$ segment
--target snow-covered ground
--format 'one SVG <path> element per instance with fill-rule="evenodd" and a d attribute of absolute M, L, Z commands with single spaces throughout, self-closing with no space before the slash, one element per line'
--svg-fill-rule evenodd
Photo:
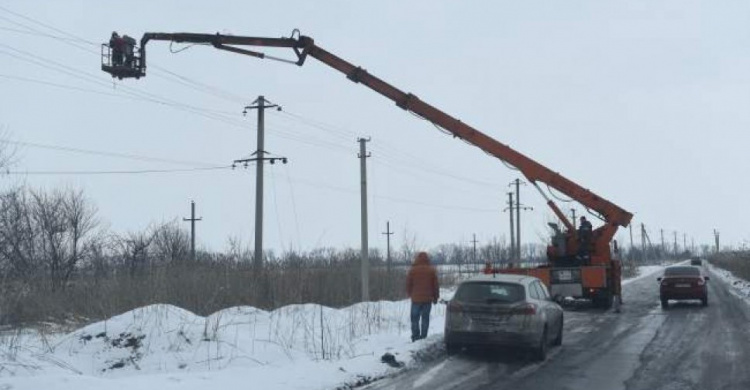
<path fill-rule="evenodd" d="M 626 279 L 622 281 L 622 285 L 624 286 L 637 280 L 647 277 L 655 276 L 660 273 L 661 273 L 664 268 L 664 265 L 649 265 L 645 266 L 638 266 L 638 275 L 632 278 Z"/>
<path fill-rule="evenodd" d="M 713 274 L 725 281 L 728 285 L 732 286 L 731 292 L 744 300 L 749 301 L 750 303 L 750 282 L 742 278 L 736 276 L 729 271 L 722 268 L 716 267 L 708 263 L 705 264 Z"/>
<path fill-rule="evenodd" d="M 407 368 L 421 358 L 438 352 L 442 343 L 445 304 L 433 305 L 428 339 L 410 342 L 409 301 L 383 301 L 358 304 L 340 310 L 312 304 L 288 306 L 269 312 L 250 307 L 234 307 L 203 317 L 171 305 L 153 305 L 137 309 L 85 327 L 68 334 L 45 334 L 32 330 L 0 336 L 0 390 L 42 389 L 203 389 L 208 388 L 235 389 L 331 389 L 368 381 L 392 374 L 402 369 L 381 363 L 381 355 L 390 353 Z M 661 271 L 661 266 L 640 266 L 639 279 Z M 453 290 L 441 290 L 442 299 L 450 299 Z"/>

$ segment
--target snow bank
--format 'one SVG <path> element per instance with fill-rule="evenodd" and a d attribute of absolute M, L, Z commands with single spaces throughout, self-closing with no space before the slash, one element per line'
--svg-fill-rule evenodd
<path fill-rule="evenodd" d="M 142 307 L 63 335 L 46 335 L 37 331 L 0 335 L 0 389 L 160 389 L 204 389 L 208 387 L 223 389 L 329 389 L 368 381 L 393 374 L 399 370 L 380 362 L 380 357 L 388 351 L 408 367 L 421 359 L 437 355 L 441 349 L 445 310 L 444 303 L 433 306 L 428 338 L 414 343 L 410 341 L 409 300 L 360 303 L 339 310 L 314 304 L 290 305 L 270 312 L 251 307 L 234 307 L 203 317 L 174 306 L 161 304 Z M 660 271 L 661 266 L 641 267 L 639 279 Z M 441 290 L 441 297 L 449 300 L 454 290 Z"/>
<path fill-rule="evenodd" d="M 720 278 L 732 287 L 730 291 L 739 297 L 745 300 L 750 300 L 750 282 L 742 278 L 735 276 L 734 274 L 727 270 L 713 266 L 712 264 L 706 263 L 706 265 L 712 273 Z"/>
<path fill-rule="evenodd" d="M 0 386 L 31 389 L 63 387 L 98 388 L 141 387 L 153 381 L 153 385 L 142 388 L 162 388 L 168 384 L 179 383 L 179 388 L 205 388 L 207 377 L 232 388 L 253 383 L 264 389 L 285 388 L 330 388 L 340 384 L 361 382 L 391 374 L 396 370 L 380 362 L 381 356 L 388 351 L 400 362 L 409 365 L 426 349 L 434 348 L 442 343 L 445 305 L 433 305 L 430 327 L 431 338 L 414 343 L 410 342 L 409 301 L 359 303 L 341 310 L 312 304 L 286 306 L 270 312 L 251 307 L 234 307 L 203 317 L 171 305 L 153 305 L 140 308 L 82 328 L 66 335 L 52 336 L 34 332 L 0 336 Z M 442 297 L 450 299 L 451 291 L 443 290 Z"/>

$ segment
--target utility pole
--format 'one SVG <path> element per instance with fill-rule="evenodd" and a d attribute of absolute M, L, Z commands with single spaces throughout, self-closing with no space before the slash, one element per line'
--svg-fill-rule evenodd
<path fill-rule="evenodd" d="M 666 250 L 664 236 L 664 230 L 662 229 L 660 229 L 661 240 L 661 244 L 662 256 L 666 255 Z"/>
<path fill-rule="evenodd" d="M 477 248 L 476 246 L 478 242 L 476 238 L 476 234 L 473 234 L 473 240 L 471 241 L 473 244 L 473 268 L 475 268 L 477 263 L 476 260 L 477 259 L 476 252 Z"/>
<path fill-rule="evenodd" d="M 634 249 L 633 237 L 632 224 L 633 223 L 629 224 L 629 228 L 630 244 L 630 259 L 632 262 L 632 257 L 633 253 L 632 253 Z"/>
<path fill-rule="evenodd" d="M 366 150 L 366 144 L 371 139 L 357 138 L 360 145 L 360 151 L 358 155 L 360 162 L 361 201 L 361 262 L 362 294 L 362 301 L 365 302 L 369 301 L 369 263 L 368 232 L 367 203 L 367 191 L 366 168 L 366 159 L 371 156 Z"/>
<path fill-rule="evenodd" d="M 574 225 L 576 224 L 576 210 L 573 208 L 571 208 L 570 210 L 571 212 L 573 226 Z"/>
<path fill-rule="evenodd" d="M 195 222 L 203 220 L 200 218 L 195 218 L 195 205 L 194 201 L 191 201 L 191 218 L 183 218 L 183 221 L 190 221 L 191 225 L 191 258 L 190 256 L 191 261 L 195 261 Z"/>
<path fill-rule="evenodd" d="M 264 178 L 263 169 L 264 161 L 268 160 L 273 165 L 277 159 L 286 164 L 288 159 L 284 157 L 266 157 L 266 152 L 264 149 L 264 115 L 265 109 L 272 108 L 276 108 L 280 111 L 281 107 L 275 104 L 272 104 L 261 95 L 251 105 L 244 107 L 243 115 L 246 115 L 248 110 L 258 109 L 257 124 L 258 131 L 256 151 L 252 154 L 256 157 L 234 160 L 233 168 L 239 163 L 243 163 L 246 169 L 249 162 L 256 162 L 256 193 L 255 216 L 255 245 L 253 266 L 255 270 L 260 270 L 263 265 L 263 190 Z"/>
<path fill-rule="evenodd" d="M 510 251 L 509 260 L 512 262 L 515 256 L 515 246 L 516 242 L 514 232 L 514 212 L 513 192 L 508 192 L 508 206 L 505 210 L 509 211 L 510 221 Z"/>
<path fill-rule="evenodd" d="M 676 258 L 678 254 L 677 239 L 677 232 L 675 231 L 673 232 L 674 236 L 674 254 L 675 258 Z"/>
<path fill-rule="evenodd" d="M 387 227 L 386 231 L 381 234 L 386 235 L 387 239 L 387 273 L 389 274 L 391 273 L 391 269 L 392 263 L 391 265 L 390 244 L 390 236 L 394 234 L 394 232 L 390 231 L 389 222 L 388 220 L 387 223 Z"/>
<path fill-rule="evenodd" d="M 642 222 L 641 225 L 641 251 L 642 249 L 641 255 L 641 259 L 642 261 L 646 259 L 646 233 L 645 226 Z"/>
<path fill-rule="evenodd" d="M 688 248 L 686 244 L 686 233 L 683 233 L 683 251 L 687 251 L 687 247 Z"/>
<path fill-rule="evenodd" d="M 713 231 L 715 242 L 715 252 L 717 253 L 719 252 L 720 244 L 720 235 L 718 230 L 714 229 Z"/>
<path fill-rule="evenodd" d="M 520 222 L 521 218 L 520 213 L 521 209 L 526 210 L 532 209 L 530 207 L 526 207 L 521 205 L 520 198 L 520 185 L 526 183 L 517 178 L 512 183 L 511 181 L 510 185 L 515 185 L 516 200 L 516 231 L 515 233 L 516 243 L 515 247 L 516 251 L 516 258 L 520 263 L 521 255 L 521 237 Z"/>

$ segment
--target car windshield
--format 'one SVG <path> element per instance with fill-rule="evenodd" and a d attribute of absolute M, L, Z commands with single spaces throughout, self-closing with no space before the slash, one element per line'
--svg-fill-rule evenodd
<path fill-rule="evenodd" d="M 525 296 L 524 288 L 521 284 L 498 282 L 468 282 L 461 285 L 457 291 L 454 298 L 459 301 L 463 302 L 500 303 L 514 303 L 524 300 Z"/>
<path fill-rule="evenodd" d="M 683 266 L 676 267 L 669 267 L 665 269 L 664 276 L 700 276 L 700 271 L 697 267 Z"/>

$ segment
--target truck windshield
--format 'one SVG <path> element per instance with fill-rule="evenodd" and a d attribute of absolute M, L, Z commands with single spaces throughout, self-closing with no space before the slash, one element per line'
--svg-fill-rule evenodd
<path fill-rule="evenodd" d="M 519 284 L 499 282 L 466 282 L 459 287 L 455 295 L 454 299 L 463 302 L 490 303 L 514 303 L 524 300 L 525 296 L 525 291 L 523 286 Z"/>

